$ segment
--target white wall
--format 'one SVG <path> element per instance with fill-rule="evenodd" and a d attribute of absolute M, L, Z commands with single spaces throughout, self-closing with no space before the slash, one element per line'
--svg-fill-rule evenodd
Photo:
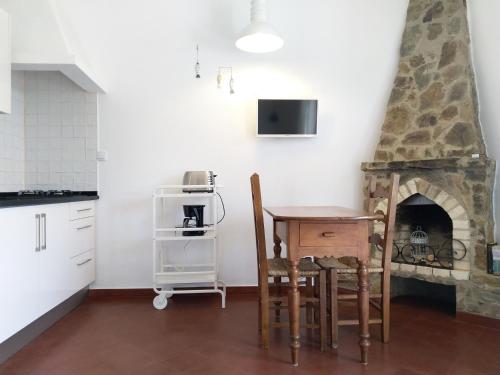
<path fill-rule="evenodd" d="M 480 1 L 469 1 L 469 21 L 471 28 L 471 35 L 473 51 L 473 56 L 478 88 L 480 105 L 480 117 L 489 157 L 499 161 L 500 157 L 500 108 L 499 104 L 500 92 L 500 49 L 499 45 L 500 35 L 500 25 L 499 21 L 500 11 L 500 2 L 496 0 L 484 0 Z M 500 241 L 500 189 L 499 176 L 497 175 L 495 191 L 496 224 L 496 240 Z"/>
<path fill-rule="evenodd" d="M 12 72 L 11 86 L 12 88 L 12 109 L 11 114 L 0 114 L 0 192 L 10 192 L 24 189 L 25 179 L 25 148 L 24 135 L 25 131 L 24 126 L 24 103 L 25 99 L 24 90 L 24 74 L 21 72 Z"/>
<path fill-rule="evenodd" d="M 407 0 L 269 0 L 269 18 L 285 37 L 285 47 L 276 53 L 252 56 L 234 48 L 234 37 L 249 19 L 249 0 L 190 0 L 184 1 L 140 0 L 58 0 L 72 21 L 83 47 L 97 72 L 109 80 L 109 92 L 100 98 L 100 148 L 109 151 L 109 161 L 100 165 L 99 173 L 100 199 L 98 218 L 98 263 L 96 287 L 147 287 L 151 285 L 151 192 L 154 186 L 165 183 L 179 183 L 184 170 L 211 169 L 217 172 L 225 186 L 227 217 L 222 226 L 221 245 L 224 252 L 224 273 L 226 281 L 232 285 L 254 284 L 256 278 L 254 237 L 248 177 L 254 171 L 261 173 L 264 205 L 307 204 L 332 204 L 360 206 L 361 186 L 360 162 L 372 160 L 398 61 L 398 51 L 405 18 Z M 256 99 L 260 97 L 301 98 L 319 98 L 319 136 L 315 139 L 257 139 L 254 135 Z M 216 89 L 215 78 L 218 65 L 234 66 L 237 95 L 232 96 Z M 194 46 L 200 43 L 201 80 L 194 80 Z M 486 32 L 481 36 L 491 44 L 498 41 Z M 475 6 L 488 14 L 488 6 L 476 2 Z M 483 108 L 493 105 L 493 97 L 483 102 Z M 482 96 L 492 95 L 496 86 L 491 84 L 489 93 L 481 92 Z M 496 75 L 492 64 L 488 74 Z M 478 73 L 481 84 L 485 79 Z"/>

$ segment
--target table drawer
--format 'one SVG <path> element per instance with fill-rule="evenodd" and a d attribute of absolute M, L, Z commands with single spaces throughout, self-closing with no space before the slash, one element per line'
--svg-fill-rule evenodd
<path fill-rule="evenodd" d="M 70 220 L 82 219 L 83 218 L 91 217 L 95 216 L 95 202 L 93 201 L 84 201 L 80 202 L 74 202 L 70 203 Z"/>
<path fill-rule="evenodd" d="M 91 217 L 87 218 L 76 220 L 70 222 L 71 239 L 70 244 L 71 247 L 70 252 L 70 257 L 73 257 L 84 252 L 95 248 L 95 218 Z"/>
<path fill-rule="evenodd" d="M 358 245 L 359 241 L 358 225 L 355 223 L 349 224 L 345 223 L 339 224 L 304 223 L 303 223 L 299 227 L 299 242 L 300 246 L 309 247 L 319 247 L 338 246 L 349 247 Z"/>

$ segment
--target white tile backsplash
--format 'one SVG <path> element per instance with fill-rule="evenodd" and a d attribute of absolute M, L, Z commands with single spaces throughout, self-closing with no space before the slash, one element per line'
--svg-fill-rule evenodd
<path fill-rule="evenodd" d="M 27 90 L 26 122 L 27 128 L 26 134 L 27 156 L 28 161 L 35 160 L 37 169 L 33 171 L 33 164 L 29 166 L 29 174 L 26 178 L 26 187 L 30 189 L 60 189 L 83 190 L 97 190 L 96 180 L 97 162 L 95 158 L 97 131 L 97 99 L 96 94 L 87 93 L 81 89 L 59 72 L 29 72 L 25 78 L 25 86 Z M 88 160 L 86 154 L 94 155 L 93 159 Z M 94 166 L 86 166 L 86 160 Z"/>
<path fill-rule="evenodd" d="M 45 189 L 97 190 L 97 163 L 96 159 L 97 141 L 97 95 L 85 92 L 59 72 L 13 72 L 12 78 L 13 100 L 13 112 L 9 115 L 0 115 L 0 191 L 15 191 L 23 189 Z"/>

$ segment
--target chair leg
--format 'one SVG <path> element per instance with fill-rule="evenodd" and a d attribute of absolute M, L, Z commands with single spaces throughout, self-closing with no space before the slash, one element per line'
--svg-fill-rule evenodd
<path fill-rule="evenodd" d="M 260 313 L 261 339 L 261 343 L 263 348 L 268 349 L 269 347 L 269 328 L 270 324 L 269 307 L 269 290 L 261 290 L 260 297 L 261 302 L 260 303 Z"/>
<path fill-rule="evenodd" d="M 281 279 L 282 279 L 279 275 L 278 277 L 274 277 L 274 282 L 276 289 L 277 296 L 281 296 L 282 291 L 281 288 Z M 281 320 L 281 313 L 280 315 L 281 309 L 279 308 L 282 302 L 276 301 L 278 302 L 274 302 L 274 304 L 277 308 L 275 310 L 275 322 L 280 322 Z"/>
<path fill-rule="evenodd" d="M 390 334 L 390 276 L 383 273 L 382 276 L 382 339 L 383 343 L 388 343 Z"/>
<path fill-rule="evenodd" d="M 260 294 L 259 292 L 258 303 L 258 327 L 259 337 L 261 336 L 262 328 L 262 307 Z"/>
<path fill-rule="evenodd" d="M 319 298 L 320 294 L 320 280 L 319 276 L 315 276 L 317 277 L 314 277 L 314 296 Z M 314 314 L 313 318 L 314 324 L 319 324 L 320 322 L 320 317 L 319 304 L 313 304 L 314 308 Z"/>
<path fill-rule="evenodd" d="M 338 283 L 337 270 L 333 267 L 330 271 L 330 303 L 331 325 L 331 344 L 332 348 L 338 348 Z"/>
<path fill-rule="evenodd" d="M 326 270 L 320 270 L 319 279 L 319 304 L 320 326 L 320 349 L 322 352 L 326 350 L 327 332 L 327 293 Z"/>
<path fill-rule="evenodd" d="M 313 320 L 313 305 L 311 302 L 307 302 L 306 305 L 306 321 L 308 324 L 312 324 Z M 313 292 L 312 277 L 306 277 L 306 296 L 309 298 L 313 297 Z"/>

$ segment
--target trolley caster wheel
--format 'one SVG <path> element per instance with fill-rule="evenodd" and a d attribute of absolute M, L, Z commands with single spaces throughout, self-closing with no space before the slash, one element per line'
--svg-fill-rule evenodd
<path fill-rule="evenodd" d="M 166 287 L 168 288 L 163 288 L 161 289 L 162 293 L 162 295 L 164 295 L 167 299 L 172 297 L 173 295 L 174 294 L 170 292 L 174 290 L 173 289 L 172 287 Z"/>
<path fill-rule="evenodd" d="M 153 304 L 154 308 L 158 310 L 162 310 L 166 308 L 168 304 L 168 300 L 166 296 L 162 294 L 158 295 L 153 299 Z"/>

